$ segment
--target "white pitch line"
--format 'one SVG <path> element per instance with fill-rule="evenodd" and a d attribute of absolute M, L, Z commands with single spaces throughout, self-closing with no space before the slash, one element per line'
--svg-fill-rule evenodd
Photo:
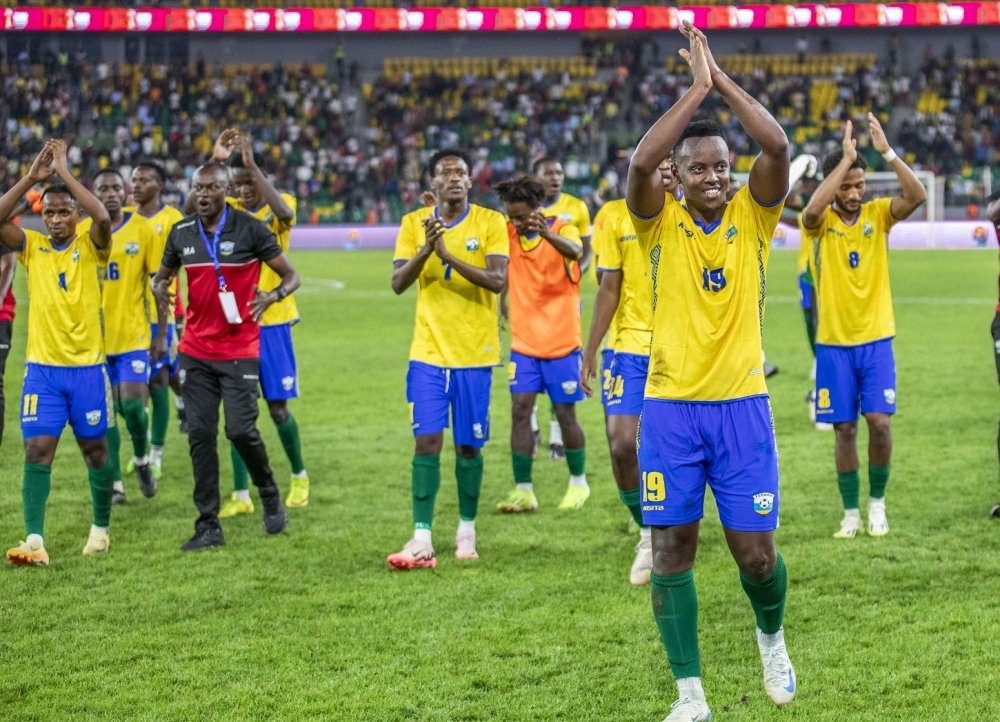
<path fill-rule="evenodd" d="M 300 280 L 306 284 L 322 286 L 337 290 L 341 290 L 345 289 L 346 285 L 344 282 L 330 279 L 321 279 L 304 277 Z"/>

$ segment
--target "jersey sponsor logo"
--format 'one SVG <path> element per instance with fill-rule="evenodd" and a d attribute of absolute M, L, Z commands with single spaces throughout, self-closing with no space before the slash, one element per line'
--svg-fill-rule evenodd
<path fill-rule="evenodd" d="M 242 376 L 243 380 L 249 380 L 256 381 L 260 380 L 258 375 L 245 374 Z"/>
<path fill-rule="evenodd" d="M 687 238 L 694 238 L 694 233 L 686 228 L 683 221 L 678 224 L 679 228 L 685 232 Z"/>
<path fill-rule="evenodd" d="M 141 360 L 131 360 L 131 366 L 133 373 L 138 374 L 144 373 L 146 369 L 146 363 Z"/>
<path fill-rule="evenodd" d="M 756 494 L 753 496 L 754 510 L 757 513 L 761 515 L 767 515 L 773 510 L 774 500 L 774 494 L 766 492 Z"/>
<path fill-rule="evenodd" d="M 891 405 L 895 403 L 896 398 L 896 394 L 894 389 L 885 389 L 883 393 L 884 393 L 884 399 L 886 403 Z"/>
<path fill-rule="evenodd" d="M 39 246 L 37 250 L 40 252 L 45 253 L 51 253 L 50 249 L 45 247 L 44 247 Z"/>
<path fill-rule="evenodd" d="M 577 390 L 578 386 L 578 382 L 574 381 L 564 381 L 560 384 L 565 395 L 570 395 L 574 394 Z"/>
<path fill-rule="evenodd" d="M 197 219 L 193 219 L 193 220 L 178 224 L 173 227 L 177 229 L 182 229 L 193 226 L 197 223 Z"/>
<path fill-rule="evenodd" d="M 749 373 L 750 376 L 760 375 L 758 374 L 762 373 L 762 368 L 753 368 Z"/>
<path fill-rule="evenodd" d="M 478 423 L 474 423 L 472 426 L 473 436 L 478 440 L 482 440 L 484 437 L 483 428 L 482 424 Z"/>
<path fill-rule="evenodd" d="M 863 226 L 863 235 L 867 237 L 873 234 L 874 230 L 872 224 L 868 221 L 866 221 Z"/>
<path fill-rule="evenodd" d="M 474 237 L 466 240 L 466 250 L 471 252 L 472 251 L 478 251 L 480 248 L 480 241 L 478 237 Z"/>
<path fill-rule="evenodd" d="M 219 246 L 219 251 L 220 255 L 225 256 L 232 255 L 235 249 L 235 242 L 231 241 L 221 242 Z"/>
<path fill-rule="evenodd" d="M 197 250 L 193 247 L 184 247 L 183 250 L 183 255 L 185 256 L 194 255 L 196 251 Z"/>
<path fill-rule="evenodd" d="M 286 376 L 281 378 L 281 382 L 282 386 L 285 391 L 290 391 L 294 388 L 296 379 L 295 376 Z"/>
<path fill-rule="evenodd" d="M 99 424 L 101 420 L 102 416 L 102 411 L 98 409 L 86 412 L 85 416 L 87 423 L 91 426 L 95 426 Z"/>
<path fill-rule="evenodd" d="M 636 241 L 638 237 L 634 234 L 630 235 L 626 235 L 619 238 L 619 242 L 622 243 L 630 241 Z"/>

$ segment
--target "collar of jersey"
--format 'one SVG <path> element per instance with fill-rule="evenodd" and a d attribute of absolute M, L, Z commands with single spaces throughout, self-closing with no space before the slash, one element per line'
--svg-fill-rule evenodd
<path fill-rule="evenodd" d="M 469 214 L 471 210 L 471 204 L 468 204 L 465 212 L 455 221 L 450 225 L 442 223 L 445 229 L 450 229 L 455 227 L 461 223 Z M 437 205 L 434 208 L 433 215 L 435 218 L 439 218 L 438 209 Z"/>
<path fill-rule="evenodd" d="M 52 242 L 51 235 L 49 238 L 50 244 L 55 251 L 60 252 L 65 250 L 75 241 L 79 234 L 75 234 L 72 238 L 63 245 L 59 246 Z"/>
<path fill-rule="evenodd" d="M 849 223 L 844 220 L 836 211 L 835 206 L 835 202 L 831 202 L 831 206 L 830 207 L 841 222 L 846 226 L 850 227 L 856 224 L 857 220 L 859 219 L 863 203 L 862 203 L 854 217 Z"/>
<path fill-rule="evenodd" d="M 132 212 L 128 212 L 123 214 L 123 219 L 121 223 L 116 227 L 112 229 L 112 234 L 118 231 L 128 223 L 132 216 Z"/>
<path fill-rule="evenodd" d="M 549 204 L 542 204 L 543 209 L 544 208 L 550 208 L 558 203 L 561 198 L 561 190 L 557 195 L 555 199 Z"/>
<path fill-rule="evenodd" d="M 692 217 L 693 223 L 697 226 L 707 235 L 717 230 L 723 219 L 721 215 L 720 218 L 711 224 L 707 224 Z M 682 208 L 690 214 L 686 204 L 682 204 Z"/>

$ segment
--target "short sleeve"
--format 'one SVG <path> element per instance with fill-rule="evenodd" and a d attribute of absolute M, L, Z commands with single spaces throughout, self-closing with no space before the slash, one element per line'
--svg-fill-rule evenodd
<path fill-rule="evenodd" d="M 576 225 L 571 224 L 565 224 L 559 228 L 558 235 L 582 247 L 581 235 Z"/>
<path fill-rule="evenodd" d="M 28 267 L 31 255 L 31 249 L 39 239 L 44 237 L 38 232 L 26 229 L 22 229 L 22 234 L 24 238 L 24 242 L 21 250 L 16 252 L 16 257 L 26 269 Z"/>
<path fill-rule="evenodd" d="M 395 250 L 393 257 L 394 261 L 407 261 L 413 258 L 417 252 L 418 243 L 416 229 L 417 224 L 415 217 L 411 214 L 407 214 L 402 220 L 399 232 L 397 236 Z"/>
<path fill-rule="evenodd" d="M 899 220 L 891 212 L 892 197 L 877 199 L 871 202 L 874 218 L 887 235 L 889 231 Z"/>
<path fill-rule="evenodd" d="M 486 237 L 483 247 L 484 256 L 496 256 L 509 257 L 510 251 L 510 237 L 508 233 L 507 223 L 502 215 L 496 212 L 489 212 L 486 227 Z"/>
<path fill-rule="evenodd" d="M 589 210 L 585 202 L 581 201 L 578 206 L 578 210 L 574 215 L 574 227 L 578 230 L 580 238 L 591 236 L 591 222 Z"/>
<path fill-rule="evenodd" d="M 754 214 L 762 224 L 770 228 L 772 235 L 774 229 L 779 221 L 784 207 L 785 197 L 772 204 L 763 204 L 757 199 L 748 183 L 745 187 L 747 198 L 747 203 L 752 205 Z"/>
<path fill-rule="evenodd" d="M 160 264 L 171 269 L 175 269 L 181 267 L 182 252 L 178 244 L 177 229 L 176 224 L 170 231 L 165 244 L 162 258 Z"/>
<path fill-rule="evenodd" d="M 609 206 L 604 206 L 595 219 L 592 246 L 594 250 L 598 271 L 619 271 L 621 267 L 621 255 L 616 234 L 616 225 L 611 213 L 605 211 Z"/>
<path fill-rule="evenodd" d="M 145 251 L 147 272 L 151 274 L 155 273 L 159 267 L 159 263 L 162 253 L 159 253 L 160 234 L 156 233 L 151 224 L 147 224 L 147 228 L 143 232 L 143 244 Z"/>
<path fill-rule="evenodd" d="M 635 230 L 638 242 L 645 252 L 649 252 L 659 243 L 665 216 L 668 212 L 668 205 L 678 202 L 666 193 L 664 204 L 658 213 L 651 217 L 644 217 L 634 213 L 630 207 L 628 212 Z"/>
<path fill-rule="evenodd" d="M 260 261 L 265 262 L 275 259 L 282 254 L 282 249 L 278 244 L 274 233 L 266 226 L 262 223 L 256 222 L 247 224 L 254 236 L 253 241 L 253 253 Z"/>
<path fill-rule="evenodd" d="M 282 193 L 281 197 L 291 210 L 292 212 L 292 219 L 286 223 L 278 221 L 286 228 L 290 228 L 296 225 L 297 221 L 297 199 L 291 195 L 286 193 Z"/>

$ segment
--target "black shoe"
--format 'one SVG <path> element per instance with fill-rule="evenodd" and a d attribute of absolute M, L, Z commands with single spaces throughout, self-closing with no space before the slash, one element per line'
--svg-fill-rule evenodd
<path fill-rule="evenodd" d="M 779 368 L 771 364 L 765 362 L 763 365 L 764 378 L 769 378 L 779 373 Z"/>
<path fill-rule="evenodd" d="M 188 434 L 188 426 L 186 414 L 186 409 L 182 408 L 177 410 L 178 416 L 178 424 L 180 433 L 186 435 Z"/>
<path fill-rule="evenodd" d="M 136 465 L 135 469 L 138 480 L 139 488 L 142 494 L 147 498 L 151 498 L 155 496 L 158 490 L 158 483 L 156 478 L 153 474 L 149 464 L 143 465 Z"/>
<path fill-rule="evenodd" d="M 565 450 L 562 444 L 550 444 L 548 458 L 551 460 L 565 460 Z"/>
<path fill-rule="evenodd" d="M 126 504 L 127 500 L 125 493 L 122 491 L 113 490 L 112 503 L 113 505 L 120 504 Z"/>
<path fill-rule="evenodd" d="M 225 540 L 221 528 L 206 528 L 195 532 L 197 533 L 186 543 L 181 548 L 182 551 L 195 551 L 225 545 Z"/>
<path fill-rule="evenodd" d="M 263 507 L 263 527 L 268 534 L 277 534 L 284 530 L 287 524 L 287 515 L 280 494 L 280 490 L 276 483 L 270 486 L 257 488 Z"/>
<path fill-rule="evenodd" d="M 994 518 L 1000 518 L 1000 502 L 991 509 L 990 516 Z"/>

